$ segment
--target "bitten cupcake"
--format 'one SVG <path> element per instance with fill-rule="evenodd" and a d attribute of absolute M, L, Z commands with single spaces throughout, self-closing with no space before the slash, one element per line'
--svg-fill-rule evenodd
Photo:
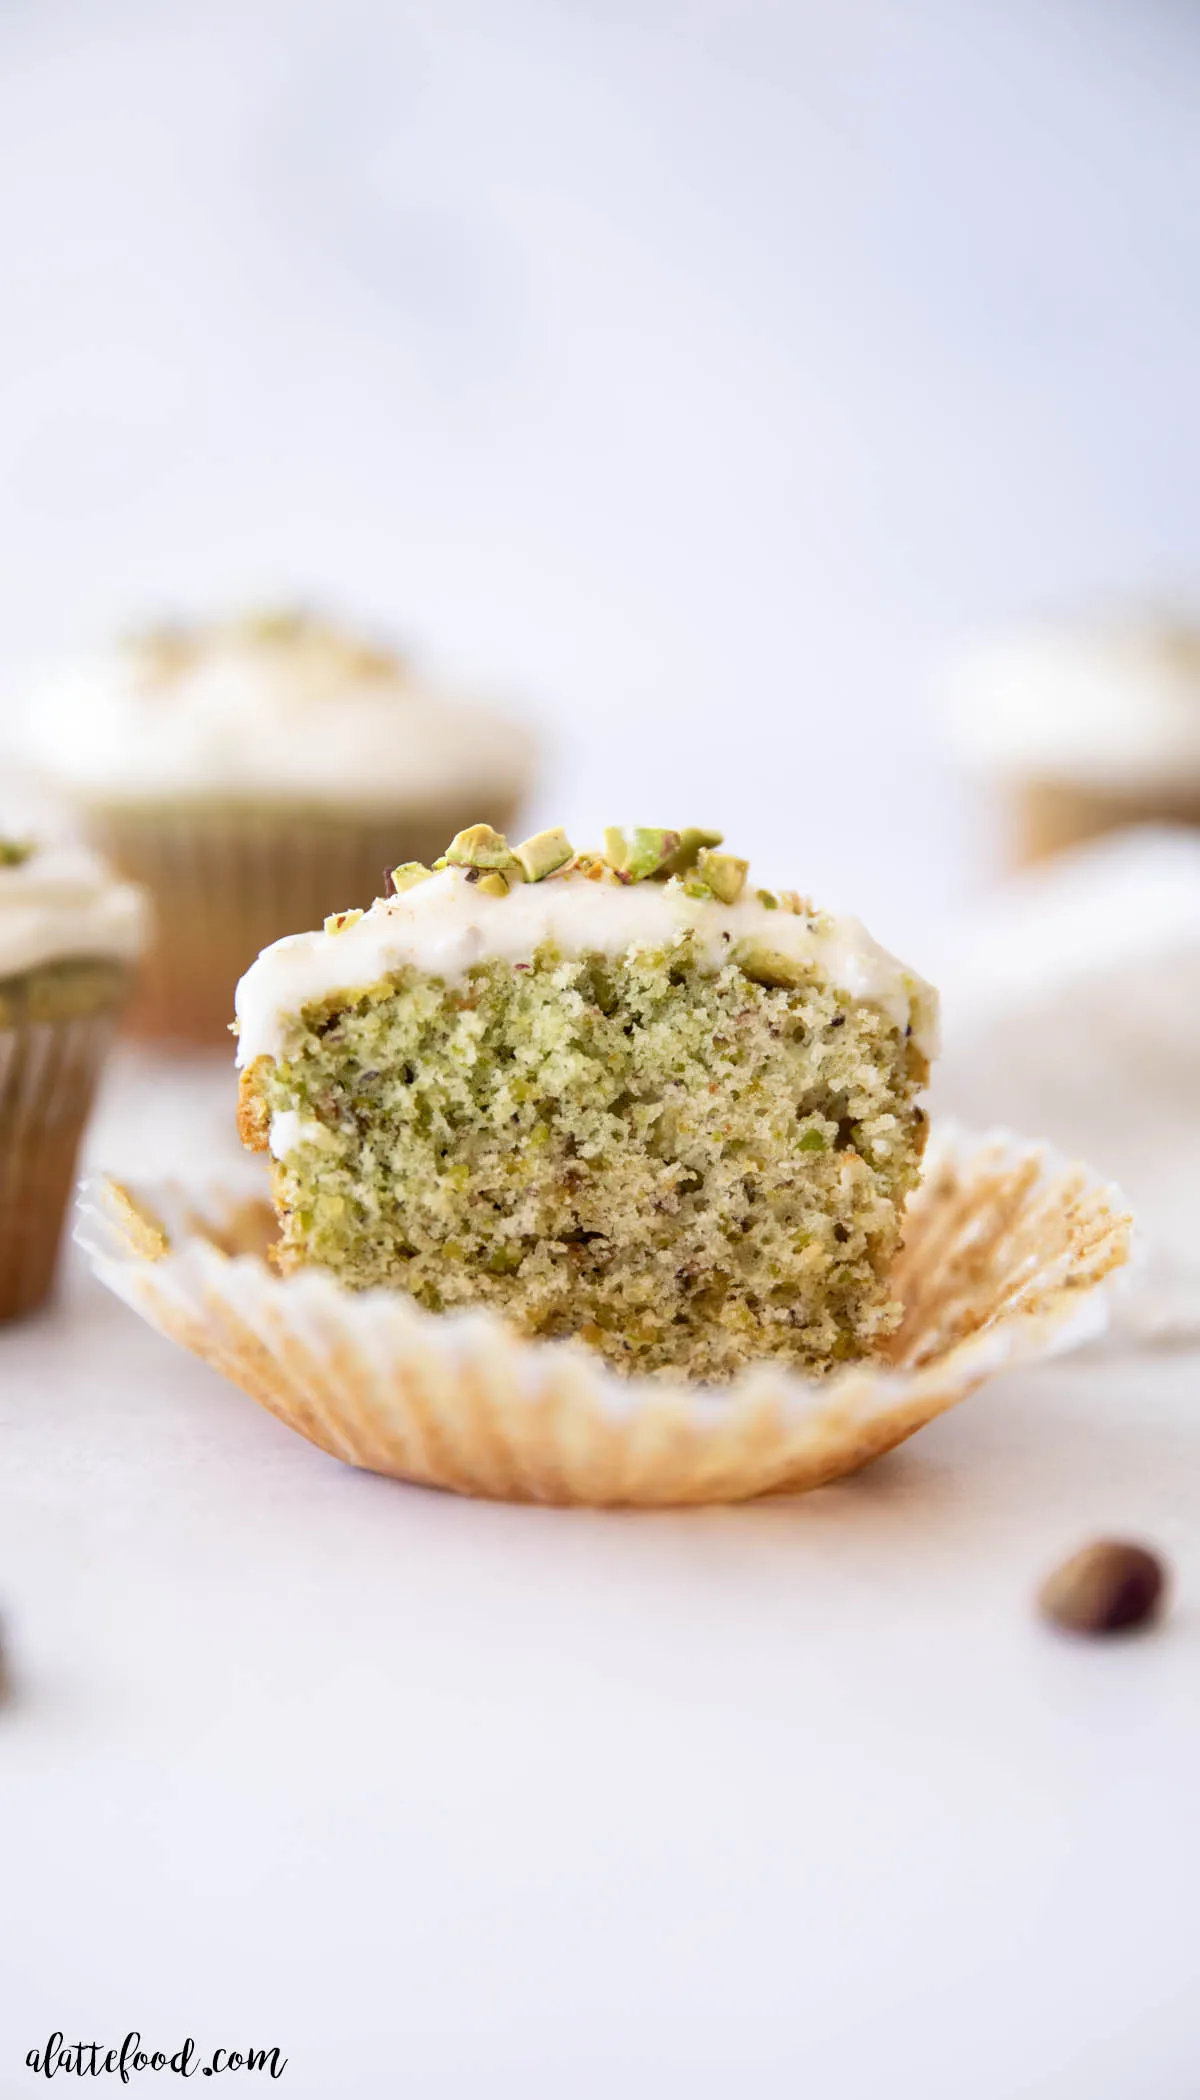
<path fill-rule="evenodd" d="M 331 897 L 366 906 L 378 892 L 384 868 L 400 856 L 427 859 L 484 798 L 504 822 L 516 811 L 533 765 L 531 738 L 522 727 L 442 693 L 401 657 L 302 611 L 244 617 L 204 628 L 170 627 L 143 634 L 37 692 L 26 716 L 25 750 L 45 781 L 72 804 L 85 837 L 125 875 L 146 885 L 155 899 L 158 936 L 131 1020 L 140 1034 L 217 1045 L 225 1040 L 233 987 L 259 950 L 298 925 L 320 925 Z"/>
<path fill-rule="evenodd" d="M 96 860 L 79 850 L 0 838 L 0 1320 L 10 1320 L 39 1306 L 49 1291 L 79 1143 L 101 1066 L 130 987 L 147 928 L 146 900 L 138 888 L 113 880 Z"/>
<path fill-rule="evenodd" d="M 609 831 L 603 853 L 576 853 L 559 830 L 516 846 L 482 823 L 460 833 L 433 867 L 398 867 L 391 896 L 267 950 L 237 992 L 244 1138 L 273 1152 L 281 1267 L 318 1266 L 351 1288 L 398 1287 L 430 1310 L 487 1306 L 528 1337 L 582 1340 L 615 1370 L 722 1381 L 764 1357 L 813 1374 L 877 1352 L 902 1317 L 889 1277 L 927 1133 L 920 1098 L 937 1032 L 935 994 L 852 920 L 819 911 L 799 896 L 752 887 L 745 860 L 720 850 L 719 834 L 654 828 Z"/>
<path fill-rule="evenodd" d="M 272 1153 L 272 1204 L 240 1183 L 134 1186 L 103 1180 L 83 1192 L 80 1237 L 103 1280 L 160 1331 L 208 1362 L 304 1437 L 351 1465 L 473 1495 L 595 1505 L 709 1503 L 816 1486 L 848 1474 L 916 1432 L 997 1370 L 1036 1359 L 1100 1331 L 1106 1277 L 1126 1260 L 1130 1224 L 1111 1191 L 1020 1141 L 943 1139 L 926 1159 L 922 1089 L 936 1044 L 936 995 L 857 924 L 751 882 L 747 864 L 710 832 L 649 827 L 607 832 L 602 852 L 577 852 L 559 830 L 512 845 L 489 825 L 472 824 L 429 865 L 396 866 L 387 896 L 266 949 L 239 985 L 240 1132 L 250 1149 Z"/>

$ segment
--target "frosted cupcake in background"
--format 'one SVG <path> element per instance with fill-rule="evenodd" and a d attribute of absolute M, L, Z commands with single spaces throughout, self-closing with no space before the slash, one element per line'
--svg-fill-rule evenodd
<path fill-rule="evenodd" d="M 996 782 L 1007 805 L 1011 861 L 1031 863 L 1086 839 L 1138 823 L 1165 822 L 1200 826 L 1200 616 L 1195 620 L 1144 612 L 1033 627 L 968 656 L 946 684 L 943 712 L 952 745 L 968 766 Z"/>
<path fill-rule="evenodd" d="M 263 946 L 299 926 L 321 925 L 332 897 L 348 908 L 372 902 L 385 869 L 400 860 L 430 858 L 483 802 L 503 822 L 518 810 L 532 771 L 532 741 L 524 728 L 441 693 L 400 657 L 301 611 L 250 616 L 207 626 L 150 630 L 35 692 L 25 714 L 24 752 L 43 782 L 68 801 L 86 840 L 155 897 L 158 934 L 131 1023 L 142 1036 L 224 1044 L 236 981 Z"/>
<path fill-rule="evenodd" d="M 148 925 L 146 899 L 137 887 L 114 880 L 97 861 L 81 850 L 0 836 L 0 1322 L 33 1310 L 45 1299 L 52 1281 L 65 1208 L 73 1183 L 77 1151 L 103 1061 L 131 986 Z"/>

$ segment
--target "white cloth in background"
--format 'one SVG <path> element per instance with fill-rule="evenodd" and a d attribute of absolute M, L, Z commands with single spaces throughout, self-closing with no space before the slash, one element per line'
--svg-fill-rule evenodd
<path fill-rule="evenodd" d="M 998 1124 L 1047 1139 L 1120 1183 L 1140 1226 L 1142 1259 L 1117 1307 L 1118 1322 L 1144 1336 L 1181 1337 L 1200 1333 L 1200 834 L 1148 827 L 1112 836 L 1022 874 L 973 911 L 948 942 L 940 963 L 946 1046 L 933 1083 L 933 1109 L 981 1128 Z"/>

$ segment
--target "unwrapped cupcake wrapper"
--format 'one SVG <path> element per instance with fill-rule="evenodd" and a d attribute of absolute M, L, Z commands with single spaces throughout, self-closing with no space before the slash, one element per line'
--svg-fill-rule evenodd
<path fill-rule="evenodd" d="M 456 830 L 480 814 L 459 804 L 440 810 L 306 811 L 201 804 L 151 810 L 107 805 L 86 812 L 88 841 L 124 874 L 146 885 L 155 899 L 158 939 L 142 970 L 139 994 L 128 1015 L 129 1030 L 146 1038 L 227 1046 L 237 982 L 264 947 L 287 934 L 321 926 L 327 914 L 355 906 L 366 907 L 382 892 L 386 870 L 408 859 L 431 860 L 442 853 Z M 516 814 L 511 796 L 490 799 L 486 815 L 501 828 Z"/>
<path fill-rule="evenodd" d="M 78 1147 L 116 1024 L 115 1009 L 57 1020 L 19 1020 L 14 1027 L 0 1029 L 0 1322 L 34 1311 L 49 1295 L 66 1208 L 73 1187 Z"/>
<path fill-rule="evenodd" d="M 83 1190 L 80 1237 L 101 1279 L 162 1332 L 200 1356 L 314 1444 L 355 1466 L 471 1495 L 564 1504 L 696 1505 L 812 1488 L 854 1471 L 951 1407 L 993 1372 L 1059 1352 L 1101 1332 L 1108 1312 L 1102 1282 L 1128 1258 L 1131 1224 L 1116 1193 L 1037 1148 L 1001 1136 L 972 1141 L 948 1135 L 931 1146 L 928 1173 L 909 1210 L 894 1286 L 906 1310 L 889 1357 L 814 1381 L 764 1362 L 725 1388 L 700 1388 L 675 1380 L 620 1380 L 580 1345 L 523 1340 L 488 1313 L 429 1314 L 399 1293 L 352 1293 L 315 1270 L 279 1277 L 265 1259 L 275 1226 L 268 1204 L 225 1189 L 128 1188 L 102 1181 Z"/>

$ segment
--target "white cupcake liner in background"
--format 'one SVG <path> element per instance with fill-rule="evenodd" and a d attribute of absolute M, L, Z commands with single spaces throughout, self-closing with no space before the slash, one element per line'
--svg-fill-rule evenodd
<path fill-rule="evenodd" d="M 525 1341 L 488 1313 L 430 1314 L 398 1293 L 351 1293 L 318 1271 L 278 1277 L 265 1258 L 273 1227 L 268 1205 L 221 1186 L 190 1191 L 171 1184 L 130 1190 L 103 1180 L 84 1187 L 78 1236 L 100 1278 L 155 1327 L 211 1364 L 301 1435 L 351 1465 L 471 1495 L 564 1504 L 662 1505 L 732 1501 L 826 1484 L 893 1447 L 1001 1370 L 1049 1356 L 1099 1335 L 1108 1318 L 1105 1280 L 1128 1259 L 1131 1225 L 1117 1193 L 1034 1145 L 997 1135 L 972 1140 L 947 1131 L 932 1145 L 925 1179 L 910 1205 L 895 1281 L 906 1314 L 887 1363 L 858 1364 L 818 1381 L 763 1362 L 724 1388 L 699 1388 L 668 1378 L 620 1380 L 580 1346 Z"/>

